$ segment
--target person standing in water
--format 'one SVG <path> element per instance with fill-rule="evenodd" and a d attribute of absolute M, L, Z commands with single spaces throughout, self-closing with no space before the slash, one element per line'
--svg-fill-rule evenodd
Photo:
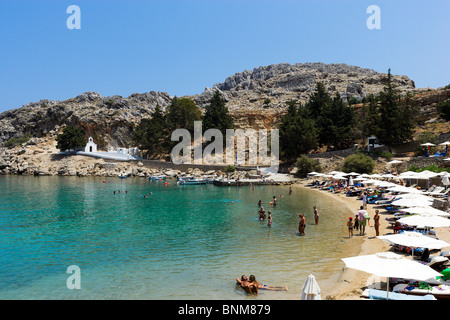
<path fill-rule="evenodd" d="M 271 211 L 268 211 L 268 225 L 267 223 L 268 227 L 271 227 L 272 223 L 272 220 Z"/>
<path fill-rule="evenodd" d="M 318 208 L 317 210 L 316 206 L 313 207 L 314 213 L 314 217 L 316 226 L 318 223 L 319 225 L 319 217 Z"/>
<path fill-rule="evenodd" d="M 352 217 L 349 217 L 349 219 L 347 223 L 349 234 L 349 238 L 353 237 L 353 224 Z"/>
<path fill-rule="evenodd" d="M 299 223 L 299 234 L 300 236 L 304 236 L 305 234 L 305 226 L 306 220 L 303 214 L 301 212 L 299 215 L 300 220 Z"/>

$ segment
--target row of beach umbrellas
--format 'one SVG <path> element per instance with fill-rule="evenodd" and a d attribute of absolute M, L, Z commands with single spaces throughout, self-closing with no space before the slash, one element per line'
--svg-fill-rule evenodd
<path fill-rule="evenodd" d="M 402 211 L 413 215 L 397 220 L 401 223 L 418 227 L 450 227 L 450 219 L 447 218 L 450 214 L 432 207 L 434 199 L 417 189 L 385 181 L 378 179 L 389 178 L 412 179 L 428 179 L 439 176 L 443 179 L 449 179 L 450 174 L 446 173 L 423 172 L 419 173 L 413 172 L 406 172 L 398 176 L 388 175 L 367 175 L 355 173 L 344 173 L 335 171 L 324 175 L 315 173 L 313 175 L 318 176 L 347 179 L 355 181 L 362 181 L 366 184 L 371 184 L 382 187 L 386 187 L 387 191 L 398 193 L 391 205 L 402 207 Z M 387 285 L 386 298 L 389 299 L 389 278 L 402 278 L 423 281 L 435 278 L 442 275 L 430 267 L 392 252 L 383 252 L 370 255 L 365 255 L 341 259 L 347 268 L 351 268 L 382 277 L 388 278 Z M 442 249 L 450 246 L 447 242 L 426 236 L 418 232 L 406 232 L 381 236 L 376 237 L 384 241 L 414 248 Z M 402 162 L 394 159 L 390 164 L 397 164 Z"/>

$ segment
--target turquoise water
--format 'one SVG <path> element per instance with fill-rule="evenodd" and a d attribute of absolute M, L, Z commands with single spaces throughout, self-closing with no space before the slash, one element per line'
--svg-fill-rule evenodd
<path fill-rule="evenodd" d="M 142 178 L 103 178 L 0 176 L 0 299 L 299 299 L 301 286 L 311 272 L 324 287 L 334 285 L 329 276 L 338 274 L 343 265 L 339 259 L 355 248 L 353 243 L 347 239 L 346 223 L 348 210 L 322 194 L 296 188 L 290 197 L 286 186 L 257 186 L 254 191 L 250 187 L 178 186 L 172 179 L 166 187 L 163 182 L 148 182 Z M 249 298 L 235 284 L 235 278 L 253 273 L 260 282 L 270 285 L 287 285 L 290 289 L 286 292 L 261 291 L 257 298 Z M 277 208 L 272 208 L 273 224 L 269 229 L 267 222 L 258 221 L 258 199 L 268 203 L 275 194 L 278 200 Z M 77 265 L 81 271 L 81 289 L 68 289 L 66 282 L 70 275 L 66 271 L 69 265 Z M 304 212 L 307 220 L 306 237 L 298 237 L 298 212 Z M 312 205 L 317 205 L 320 213 L 320 225 L 314 225 Z M 147 199 L 141 196 L 152 193 Z M 269 204 L 263 204 L 268 211 Z"/>

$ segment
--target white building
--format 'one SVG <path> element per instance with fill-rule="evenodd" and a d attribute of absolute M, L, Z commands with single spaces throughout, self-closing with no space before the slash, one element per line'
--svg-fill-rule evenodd
<path fill-rule="evenodd" d="M 88 143 L 86 145 L 83 151 L 77 151 L 76 154 L 78 155 L 82 155 L 101 158 L 124 161 L 133 160 L 141 160 L 139 148 L 116 148 L 115 150 L 112 146 L 108 152 L 97 151 L 97 146 L 94 142 L 92 137 L 89 137 Z"/>
<path fill-rule="evenodd" d="M 97 146 L 94 142 L 92 137 L 89 137 L 88 143 L 86 144 L 84 152 L 90 153 L 97 152 Z"/>

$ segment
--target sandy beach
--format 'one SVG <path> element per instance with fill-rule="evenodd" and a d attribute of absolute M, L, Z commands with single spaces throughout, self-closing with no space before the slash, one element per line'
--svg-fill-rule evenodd
<path fill-rule="evenodd" d="M 352 269 L 346 268 L 339 277 L 335 287 L 330 291 L 322 292 L 322 299 L 349 300 L 362 300 L 361 295 L 364 289 L 370 284 L 374 282 L 373 277 L 369 274 Z M 386 242 L 376 238 L 375 229 L 373 226 L 373 219 L 370 219 L 370 226 L 366 226 L 366 235 L 362 236 L 358 236 L 359 231 L 354 231 L 354 238 L 364 238 L 362 242 L 359 255 L 364 255 L 387 251 L 391 250 L 391 246 Z M 305 179 L 292 186 L 295 188 L 304 188 L 315 192 L 319 192 L 335 199 L 342 205 L 346 206 L 349 210 L 349 216 L 354 216 L 361 206 L 362 202 L 355 197 L 346 197 L 345 194 L 339 193 L 335 194 L 327 191 L 306 187 L 305 186 L 309 181 Z M 381 206 L 380 208 L 380 235 L 392 234 L 394 232 L 385 219 L 390 215 L 385 213 Z M 450 242 L 450 228 L 435 228 L 436 236 L 442 241 Z M 373 218 L 377 205 L 368 204 L 367 209 L 370 217 Z"/>

